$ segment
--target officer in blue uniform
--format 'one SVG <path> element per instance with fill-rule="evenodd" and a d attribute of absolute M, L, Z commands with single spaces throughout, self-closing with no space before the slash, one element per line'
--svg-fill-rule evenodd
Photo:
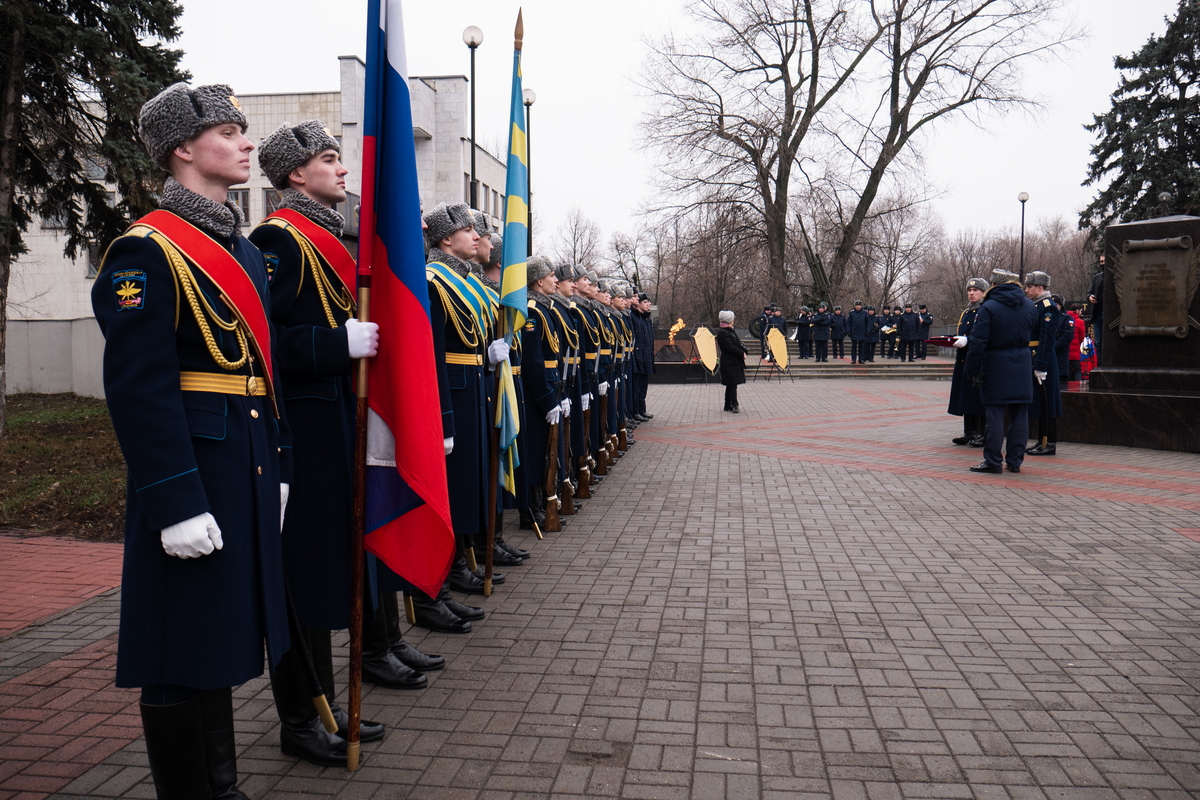
<path fill-rule="evenodd" d="M 835 358 L 844 359 L 844 340 L 848 333 L 848 318 L 843 314 L 841 306 L 835 306 L 832 314 L 830 334 L 831 348 L 832 354 Z"/>
<path fill-rule="evenodd" d="M 1031 376 L 1032 366 L 1029 343 L 1037 312 L 1032 302 L 1024 296 L 1015 274 L 997 269 L 991 276 L 991 286 L 978 311 L 969 337 L 965 373 L 972 383 L 981 387 L 981 400 L 985 408 L 984 461 L 972 467 L 970 471 L 1001 474 L 1006 463 L 1008 471 L 1019 472 L 1024 458 L 1027 442 L 1029 404 L 1032 400 Z M 1002 452 L 1001 441 L 1006 440 L 1006 449 Z"/>
<path fill-rule="evenodd" d="M 977 312 L 989 285 L 984 278 L 972 278 L 967 283 L 968 306 L 960 316 L 955 341 L 956 354 L 947 413 L 963 417 L 963 435 L 952 439 L 953 444 L 982 446 L 984 411 L 978 387 L 967 379 L 965 371 L 967 347 Z"/>
<path fill-rule="evenodd" d="M 884 305 L 879 314 L 879 334 L 880 354 L 881 358 L 894 359 L 896 354 L 895 342 L 898 335 L 898 319 L 893 315 L 890 307 Z"/>
<path fill-rule="evenodd" d="M 1062 415 L 1061 390 L 1056 345 L 1056 341 L 1062 329 L 1062 315 L 1060 307 L 1054 303 L 1049 291 L 1050 277 L 1046 272 L 1032 271 L 1025 276 L 1025 294 L 1035 304 L 1038 317 L 1029 343 L 1032 359 L 1032 371 L 1031 382 L 1033 398 L 1029 411 L 1030 420 L 1035 424 L 1035 446 L 1027 450 L 1028 455 L 1047 456 L 1056 454 L 1057 430 L 1057 418 Z"/>
<path fill-rule="evenodd" d="M 633 365 L 634 381 L 634 420 L 639 423 L 648 421 L 655 416 L 648 412 L 646 402 L 648 390 L 649 376 L 655 373 L 654 360 L 654 336 L 651 318 L 651 302 L 648 294 L 641 292 L 637 296 L 632 316 L 635 323 L 635 352 Z"/>
<path fill-rule="evenodd" d="M 575 281 L 579 273 L 572 264 L 563 264 L 553 269 L 556 280 L 555 289 L 549 296 L 556 323 L 561 334 L 560 340 L 562 369 L 563 395 L 561 406 L 564 420 L 569 420 L 569 425 L 564 425 L 564 433 L 569 427 L 569 436 L 560 436 L 558 470 L 560 487 L 566 482 L 570 484 L 572 503 L 578 480 L 576 455 L 583 452 L 585 438 L 582 423 L 581 405 L 582 401 L 581 351 L 582 347 L 577 320 L 571 312 Z M 567 495 L 560 492 L 560 498 L 565 504 Z"/>
<path fill-rule="evenodd" d="M 278 372 L 273 367 L 267 271 L 260 252 L 242 237 L 240 209 L 227 203 L 227 187 L 249 180 L 251 143 L 245 136 L 246 120 L 229 86 L 192 87 L 179 82 L 144 104 L 138 130 L 153 160 L 170 173 L 161 195 L 161 209 L 138 221 L 109 247 L 92 291 L 93 311 L 106 339 L 103 370 L 107 405 L 129 471 L 116 686 L 141 688 L 141 711 L 151 772 L 159 798 L 238 798 L 231 688 L 262 674 L 264 647 L 273 666 L 290 647 L 279 531 L 292 473 L 290 433 L 277 411 Z"/>
<path fill-rule="evenodd" d="M 917 350 L 917 342 L 920 335 L 920 324 L 918 315 L 913 311 L 912 304 L 907 303 L 897 322 L 899 337 L 901 342 L 900 361 L 914 362 Z"/>
<path fill-rule="evenodd" d="M 865 362 L 869 363 L 874 363 L 875 359 L 875 348 L 879 344 L 881 336 L 882 319 L 876 315 L 876 310 L 874 306 L 866 306 L 867 320 L 867 324 L 866 337 L 864 341 L 865 354 Z M 864 360 L 860 359 L 860 363 L 864 363 Z"/>
<path fill-rule="evenodd" d="M 560 363 L 563 341 L 550 298 L 557 283 L 553 270 L 544 258 L 532 255 L 527 261 L 528 310 L 525 327 L 522 332 L 523 366 L 521 378 L 524 386 L 528 432 L 526 437 L 532 507 L 544 507 L 546 500 L 544 490 L 548 464 L 548 449 L 551 427 L 559 424 L 563 413 L 562 402 Z"/>
<path fill-rule="evenodd" d="M 934 321 L 932 314 L 929 313 L 925 304 L 918 305 L 918 324 L 917 357 L 925 361 L 927 357 L 927 340 L 930 335 L 930 331 Z"/>
<path fill-rule="evenodd" d="M 800 312 L 793 322 L 796 329 L 796 340 L 798 344 L 798 357 L 803 360 L 812 356 L 812 310 L 807 306 L 802 306 Z"/>
<path fill-rule="evenodd" d="M 851 340 L 851 364 L 857 364 L 866 363 L 866 343 L 868 328 L 868 314 L 861 300 L 854 300 L 853 309 L 847 317 L 847 323 L 848 333 Z"/>
<path fill-rule="evenodd" d="M 811 318 L 810 326 L 812 338 L 815 348 L 815 363 L 828 362 L 828 343 L 831 335 L 832 315 L 828 309 L 828 304 L 823 301 L 818 305 L 816 313 Z"/>
<path fill-rule="evenodd" d="M 599 386 L 603 378 L 600 368 L 603 337 L 599 314 L 593 297 L 596 291 L 594 282 L 595 272 L 581 272 L 575 282 L 575 297 L 572 311 L 578 323 L 577 328 L 580 332 L 580 344 L 582 353 L 581 370 L 585 383 L 580 399 L 582 415 L 579 423 L 588 438 L 581 456 L 586 459 L 592 474 L 590 478 L 593 483 L 597 483 L 603 479 L 594 474 L 597 462 L 593 454 L 597 453 L 601 446 L 599 432 Z"/>

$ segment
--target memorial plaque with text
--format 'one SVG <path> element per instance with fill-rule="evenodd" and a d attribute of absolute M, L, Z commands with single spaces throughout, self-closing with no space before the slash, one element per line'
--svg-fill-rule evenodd
<path fill-rule="evenodd" d="M 1190 322 L 1188 313 L 1200 274 L 1196 249 L 1190 236 L 1158 239 L 1129 239 L 1123 241 L 1112 271 L 1114 286 L 1122 311 L 1118 324 L 1120 337 L 1160 336 L 1183 338 L 1187 336 Z"/>

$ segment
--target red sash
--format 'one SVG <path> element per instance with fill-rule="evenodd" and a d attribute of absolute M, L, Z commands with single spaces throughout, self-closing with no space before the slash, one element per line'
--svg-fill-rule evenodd
<path fill-rule="evenodd" d="M 326 229 L 294 209 L 282 208 L 265 217 L 264 221 L 274 218 L 282 219 L 294 227 L 313 244 L 316 249 L 328 262 L 348 292 L 351 299 L 355 297 L 357 266 L 354 259 L 341 241 Z"/>
<path fill-rule="evenodd" d="M 268 392 L 274 402 L 274 373 L 271 355 L 271 336 L 267 315 L 257 288 L 235 257 L 221 245 L 200 230 L 176 215 L 161 209 L 152 212 L 131 225 L 151 228 L 163 236 L 220 289 L 222 299 L 245 328 L 261 363 L 265 365 L 264 376 L 268 385 Z"/>

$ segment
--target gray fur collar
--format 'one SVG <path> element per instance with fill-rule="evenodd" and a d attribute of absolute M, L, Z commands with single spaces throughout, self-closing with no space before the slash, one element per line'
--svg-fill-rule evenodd
<path fill-rule="evenodd" d="M 309 197 L 296 189 L 288 188 L 282 192 L 280 208 L 289 208 L 302 214 L 318 224 L 337 237 L 341 238 L 344 226 L 344 218 L 341 214 Z"/>
<path fill-rule="evenodd" d="M 447 266 L 461 277 L 467 277 L 471 272 L 471 265 L 465 262 L 453 255 L 444 251 L 438 247 L 434 247 L 429 250 L 427 257 L 427 263 L 439 262 Z"/>
<path fill-rule="evenodd" d="M 536 291 L 530 290 L 528 293 L 528 297 L 540 305 L 546 308 L 550 308 L 552 304 L 549 296 Z"/>
<path fill-rule="evenodd" d="M 236 206 L 228 203 L 221 204 L 200 195 L 188 189 L 171 177 L 166 180 L 160 200 L 160 208 L 175 214 L 191 224 L 226 240 L 240 234 L 240 229 L 243 219 L 240 209 Z"/>

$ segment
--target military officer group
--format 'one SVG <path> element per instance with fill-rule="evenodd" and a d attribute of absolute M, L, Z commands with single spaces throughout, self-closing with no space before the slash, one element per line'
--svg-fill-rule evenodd
<path fill-rule="evenodd" d="M 241 107 L 229 86 L 177 84 L 153 98 L 140 110 L 139 133 L 153 160 L 168 173 L 157 210 L 137 221 L 109 247 L 91 296 L 105 338 L 104 383 L 112 420 L 129 472 L 116 685 L 141 688 L 141 714 L 153 782 L 159 798 L 238 798 L 231 688 L 262 674 L 264 641 L 284 752 L 322 766 L 346 765 L 349 716 L 335 701 L 332 632 L 350 626 L 352 501 L 356 413 L 352 366 L 379 353 L 379 325 L 356 319 L 355 263 L 340 240 L 344 219 L 332 208 L 347 198 L 339 144 L 319 119 L 284 125 L 261 141 L 257 163 L 282 195 L 281 206 L 243 239 L 241 211 L 227 200 L 227 189 L 249 179 L 252 149 Z M 365 571 L 362 675 L 370 683 L 399 690 L 420 689 L 445 660 L 403 641 L 398 593 L 407 596 L 417 626 L 466 635 L 486 614 L 451 594 L 480 595 L 490 506 L 518 511 L 522 527 L 555 530 L 633 443 L 631 429 L 652 418 L 644 406 L 653 350 L 648 298 L 626 283 L 536 257 L 528 258 L 528 322 L 510 345 L 496 333 L 501 243 L 480 215 L 463 204 L 441 204 L 424 214 L 429 303 L 456 553 L 440 593 L 422 594 L 370 556 Z M 488 491 L 495 371 L 507 360 L 515 378 L 522 434 L 512 492 Z M 495 567 L 518 568 L 531 554 L 505 541 L 498 525 L 491 558 Z M 365 743 L 385 737 L 384 725 L 363 719 L 357 737 Z"/>

